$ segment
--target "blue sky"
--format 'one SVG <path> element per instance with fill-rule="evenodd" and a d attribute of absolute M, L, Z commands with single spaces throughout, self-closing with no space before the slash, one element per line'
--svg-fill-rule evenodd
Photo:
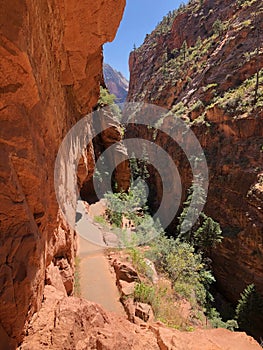
<path fill-rule="evenodd" d="M 127 78 L 129 77 L 128 62 L 129 53 L 132 51 L 134 44 L 138 47 L 142 44 L 147 33 L 149 34 L 169 11 L 178 8 L 181 3 L 185 3 L 187 1 L 179 0 L 126 0 L 126 6 L 123 18 L 119 28 L 115 40 L 111 43 L 104 44 L 104 61 L 122 73 Z"/>

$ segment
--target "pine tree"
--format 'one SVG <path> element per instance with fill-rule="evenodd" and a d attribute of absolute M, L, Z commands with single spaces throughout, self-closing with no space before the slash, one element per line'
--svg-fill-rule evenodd
<path fill-rule="evenodd" d="M 192 227 L 191 222 L 193 217 L 195 217 L 195 214 L 199 212 L 199 208 L 205 204 L 205 198 L 206 198 L 204 189 L 201 184 L 194 183 L 188 191 L 188 195 L 186 200 L 183 205 L 184 205 L 183 211 L 179 217 L 179 224 L 177 227 L 178 233 L 178 238 L 183 241 L 192 242 L 194 232 L 198 229 L 200 223 L 199 219 Z M 182 233 L 184 227 L 188 227 L 190 225 L 191 229 L 184 233 Z M 194 193 L 197 200 L 191 205 Z M 189 223 L 187 220 L 188 217 Z"/>
<path fill-rule="evenodd" d="M 149 158 L 146 150 L 143 146 L 141 159 L 137 159 L 134 154 L 133 152 L 130 159 L 131 178 L 132 177 L 131 181 L 135 181 L 138 177 L 139 178 L 145 181 L 146 180 L 150 177 L 147 167 L 148 160 Z"/>
<path fill-rule="evenodd" d="M 219 223 L 215 222 L 211 217 L 207 217 L 204 213 L 203 215 L 204 220 L 203 223 L 193 235 L 193 243 L 195 247 L 199 250 L 204 251 L 206 254 L 213 247 L 214 247 L 219 243 L 221 242 L 223 238 L 221 229 Z"/>
<path fill-rule="evenodd" d="M 238 323 L 240 329 L 247 331 L 250 333 L 253 328 L 253 319 L 258 315 L 262 315 L 263 311 L 263 299 L 257 292 L 254 284 L 249 284 L 241 294 L 241 298 L 239 299 L 238 304 L 235 311 L 236 315 L 235 317 Z"/>

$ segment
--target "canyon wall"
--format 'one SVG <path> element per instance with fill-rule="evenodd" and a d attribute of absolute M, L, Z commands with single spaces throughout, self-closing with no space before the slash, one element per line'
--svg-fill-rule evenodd
<path fill-rule="evenodd" d="M 73 285 L 74 261 L 76 246 L 75 233 L 64 220 L 59 210 L 54 191 L 54 164 L 59 145 L 69 129 L 85 114 L 91 111 L 96 104 L 99 96 L 99 87 L 102 80 L 102 46 L 105 42 L 113 40 L 122 16 L 125 0 L 66 1 L 62 0 L 46 0 L 40 1 L 26 0 L 18 1 L 1 1 L 0 20 L 0 93 L 1 97 L 0 106 L 1 115 L 0 138 L 0 181 L 1 185 L 0 204 L 0 327 L 1 349 L 13 349 L 20 343 L 32 315 L 40 308 L 45 284 L 53 284 L 65 294 L 72 295 Z M 92 171 L 91 163 L 86 171 Z"/>
<path fill-rule="evenodd" d="M 257 290 L 263 295 L 262 262 L 263 244 L 263 154 L 262 150 L 263 138 L 263 91 L 262 87 L 263 49 L 262 45 L 263 21 L 263 10 L 262 1 L 204 0 L 203 2 L 192 1 L 186 7 L 182 6 L 177 12 L 169 14 L 144 41 L 143 45 L 130 54 L 130 85 L 128 97 L 129 101 L 153 103 L 169 109 L 190 125 L 200 142 L 205 153 L 209 168 L 210 179 L 208 196 L 205 212 L 219 222 L 223 230 L 224 240 L 212 253 L 213 267 L 219 290 L 232 302 L 236 301 L 245 287 L 250 283 L 255 283 Z M 164 134 L 160 132 L 154 135 L 150 130 L 132 126 L 127 132 L 127 136 L 140 135 L 156 142 L 171 154 L 179 169 L 184 190 L 183 199 L 192 180 L 189 164 L 175 143 Z M 155 198 L 162 198 L 161 182 L 156 180 L 154 186 L 156 190 Z M 169 125 L 173 128 L 173 117 L 170 116 L 155 122 Z M 175 232 L 177 223 L 176 218 L 169 228 L 171 233 Z"/>

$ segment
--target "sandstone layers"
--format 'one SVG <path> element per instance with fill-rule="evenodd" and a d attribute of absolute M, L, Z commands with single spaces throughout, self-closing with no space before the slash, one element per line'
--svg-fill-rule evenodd
<path fill-rule="evenodd" d="M 179 113 L 192 127 L 204 150 L 209 167 L 210 177 L 209 189 L 205 212 L 220 223 L 225 236 L 223 243 L 213 252 L 213 264 L 218 286 L 228 299 L 235 302 L 245 287 L 250 283 L 255 283 L 258 290 L 263 294 L 262 262 L 263 246 L 262 226 L 263 218 L 263 200 L 262 173 L 263 155 L 261 147 L 263 140 L 263 121 L 262 104 L 258 103 L 254 108 L 242 107 L 248 97 L 249 85 L 241 85 L 253 77 L 263 66 L 262 38 L 263 28 L 263 9 L 261 0 L 251 2 L 228 0 L 204 0 L 201 5 L 197 2 L 180 11 L 170 24 L 165 23 L 146 37 L 143 45 L 130 54 L 130 83 L 128 101 L 143 101 L 171 109 L 175 106 L 175 114 Z M 190 165 L 175 144 L 164 134 L 158 133 L 156 140 L 173 158 L 179 168 L 185 197 L 186 190 L 192 182 Z M 134 127 L 128 130 L 127 136 L 139 135 L 152 140 L 153 136 L 150 130 Z M 156 178 L 154 186 L 156 190 L 155 198 L 159 204 L 162 193 L 161 182 Z M 220 19 L 222 26 L 220 34 L 216 36 L 214 26 L 215 21 Z M 173 118 L 168 117 L 161 122 L 173 129 Z M 176 219 L 170 228 L 171 233 L 176 229 Z M 182 47 L 185 42 L 187 49 L 184 53 Z M 253 87 L 251 99 L 250 105 L 253 105 Z M 171 195 L 170 203 L 174 203 Z"/>
<path fill-rule="evenodd" d="M 73 286 L 74 260 L 76 245 L 74 233 L 63 220 L 59 212 L 54 192 L 53 174 L 55 158 L 60 144 L 67 131 L 85 114 L 91 111 L 98 101 L 99 87 L 102 80 L 102 44 L 113 39 L 122 16 L 125 0 L 112 1 L 80 1 L 47 0 L 39 1 L 24 0 L 22 1 L 2 1 L 0 13 L 0 40 L 1 44 L 0 73 L 1 117 L 0 138 L 1 150 L 0 173 L 1 190 L 0 199 L 0 329 L 1 349 L 13 349 L 22 339 L 24 329 L 34 313 L 40 308 L 45 284 L 54 284 L 65 294 L 71 294 Z"/>

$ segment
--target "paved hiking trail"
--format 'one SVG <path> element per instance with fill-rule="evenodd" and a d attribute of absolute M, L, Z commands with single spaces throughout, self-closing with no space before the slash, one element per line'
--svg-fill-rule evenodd
<path fill-rule="evenodd" d="M 80 285 L 81 297 L 99 304 L 103 306 L 106 310 L 117 313 L 121 315 L 126 316 L 125 312 L 122 305 L 119 300 L 119 293 L 116 284 L 115 276 L 110 270 L 109 262 L 105 255 L 105 245 L 103 241 L 102 234 L 98 227 L 91 222 L 86 213 L 84 206 L 78 203 L 77 212 L 81 217 L 76 224 L 76 229 L 79 234 L 78 251 L 78 255 L 80 258 Z M 100 246 L 93 243 L 82 237 L 88 237 L 93 242 L 98 242 Z"/>

